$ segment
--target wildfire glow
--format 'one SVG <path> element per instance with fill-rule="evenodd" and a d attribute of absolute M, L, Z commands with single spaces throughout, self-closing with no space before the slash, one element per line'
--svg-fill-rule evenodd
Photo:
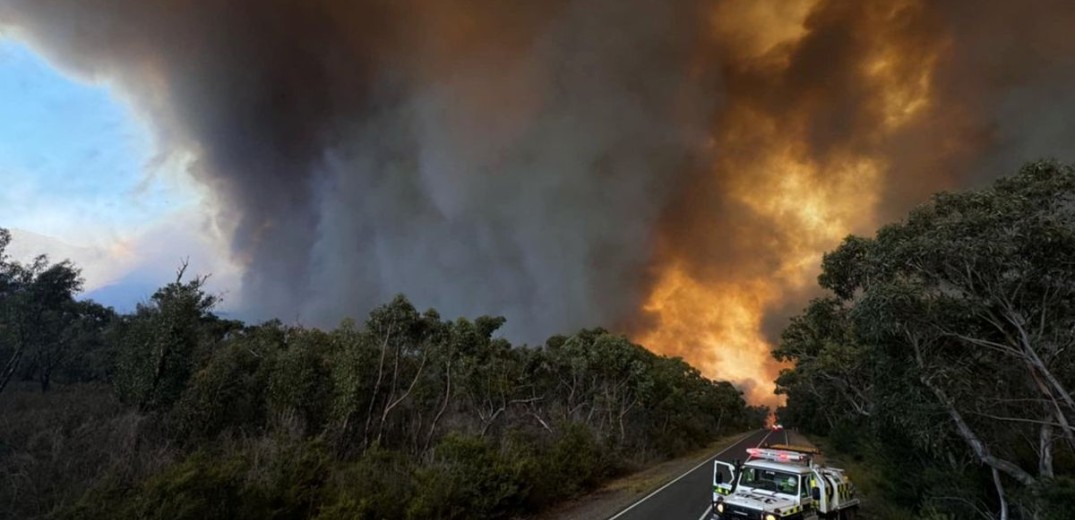
<path fill-rule="evenodd" d="M 744 228 L 730 231 L 758 255 L 758 268 L 737 269 L 734 277 L 692 272 L 674 252 L 668 253 L 658 268 L 658 280 L 643 309 L 653 318 L 648 329 L 639 334 L 639 341 L 659 352 L 681 356 L 713 377 L 739 382 L 750 402 L 774 406 L 782 403 L 771 391 L 780 366 L 770 357 L 771 346 L 763 331 L 764 316 L 797 292 L 807 291 L 814 285 L 822 253 L 836 246 L 845 235 L 873 226 L 887 159 L 877 146 L 929 108 L 931 79 L 937 52 L 905 55 L 895 18 L 919 7 L 916 2 L 906 2 L 899 8 L 867 13 L 882 30 L 871 32 L 855 79 L 870 96 L 862 115 L 876 122 L 865 132 L 849 136 L 820 154 L 811 145 L 810 125 L 829 115 L 817 97 L 792 90 L 769 92 L 768 96 L 787 96 L 788 104 L 769 111 L 751 86 L 731 90 L 728 106 L 715 126 L 713 139 L 718 158 L 710 171 L 724 195 L 739 204 Z M 725 2 L 716 14 L 715 31 L 731 55 L 732 69 L 765 84 L 779 85 L 792 63 L 795 46 L 810 35 L 810 19 L 816 2 L 804 1 L 783 10 L 784 2 Z M 730 238 L 717 233 L 695 239 L 720 244 Z M 778 259 L 765 264 L 766 256 Z"/>
<path fill-rule="evenodd" d="M 1050 85 L 1072 67 L 1065 36 L 1073 15 L 1058 8 L 1009 28 L 1020 8 L 998 1 L 970 7 L 921 0 L 715 0 L 708 2 L 455 2 L 448 0 L 277 2 L 262 10 L 172 0 L 157 2 L 19 2 L 0 17 L 72 70 L 116 83 L 155 127 L 161 145 L 193 155 L 186 172 L 211 191 L 215 233 L 230 238 L 229 253 L 244 273 L 242 297 L 253 315 L 288 315 L 298 308 L 326 323 L 400 292 L 459 316 L 504 311 L 507 333 L 539 342 L 542 334 L 601 323 L 622 329 L 655 352 L 682 357 L 711 377 L 738 382 L 753 404 L 780 404 L 770 390 L 780 368 L 769 354 L 783 316 L 797 311 L 815 294 L 820 256 L 850 233 L 866 233 L 936 190 L 961 186 L 992 144 L 1029 149 L 1066 141 L 1052 105 L 1068 91 Z"/>
<path fill-rule="evenodd" d="M 654 328 L 639 339 L 643 344 L 664 352 L 689 353 L 689 361 L 711 375 L 719 375 L 749 389 L 748 399 L 754 402 L 772 402 L 772 383 L 763 379 L 765 367 L 771 364 L 768 354 L 768 345 L 759 332 L 763 310 L 773 297 L 770 284 L 751 281 L 735 286 L 708 286 L 697 282 L 676 267 L 665 272 L 644 310 L 659 317 L 659 321 Z"/>

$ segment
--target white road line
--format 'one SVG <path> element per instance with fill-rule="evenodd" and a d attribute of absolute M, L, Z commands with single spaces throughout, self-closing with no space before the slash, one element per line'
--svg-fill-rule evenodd
<path fill-rule="evenodd" d="M 736 446 L 745 439 L 756 432 L 753 431 L 746 434 L 735 442 L 723 450 L 719 452 L 712 457 L 708 458 L 675 479 L 669 482 L 664 485 L 620 512 L 614 516 L 607 520 L 615 520 L 628 512 L 650 498 L 659 493 L 682 478 L 698 469 L 702 466 L 713 461 L 718 456 Z"/>
<path fill-rule="evenodd" d="M 704 520 L 711 512 L 712 508 L 712 504 L 711 503 L 699 518 L 698 520 Z"/>
<path fill-rule="evenodd" d="M 756 447 L 760 447 L 765 441 L 770 434 L 771 434 L 772 430 L 769 430 L 767 433 L 759 443 Z"/>
<path fill-rule="evenodd" d="M 772 430 L 769 430 L 760 442 L 755 446 L 756 448 L 761 446 L 772 432 Z M 750 460 L 751 457 L 748 455 L 747 460 Z"/>
<path fill-rule="evenodd" d="M 705 517 L 709 516 L 709 511 L 713 511 L 713 504 L 709 504 L 705 509 L 701 517 L 698 517 L 698 520 L 705 520 Z"/>
<path fill-rule="evenodd" d="M 703 520 L 711 513 L 712 509 L 712 504 L 710 504 L 699 518 L 698 520 Z M 766 438 L 770 435 L 772 430 L 771 429 L 755 447 L 760 447 L 764 442 Z M 786 440 L 787 438 L 787 432 L 785 431 Z M 719 452 L 717 455 L 720 456 Z"/>

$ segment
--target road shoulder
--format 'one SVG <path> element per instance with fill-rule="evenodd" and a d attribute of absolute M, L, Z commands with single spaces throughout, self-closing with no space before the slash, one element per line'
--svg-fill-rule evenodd
<path fill-rule="evenodd" d="M 748 432 L 722 438 L 704 448 L 683 457 L 669 460 L 612 481 L 595 491 L 562 504 L 532 518 L 532 520 L 550 520 L 554 519 L 573 520 L 603 520 L 608 518 L 667 483 L 689 471 L 719 452 L 740 441 L 752 432 Z"/>

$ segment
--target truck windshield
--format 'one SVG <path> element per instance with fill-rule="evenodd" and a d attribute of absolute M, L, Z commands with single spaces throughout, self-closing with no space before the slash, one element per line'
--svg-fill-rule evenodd
<path fill-rule="evenodd" d="M 757 489 L 789 494 L 797 494 L 798 490 L 798 478 L 795 474 L 781 472 L 762 468 L 746 467 L 743 471 L 739 485 Z"/>

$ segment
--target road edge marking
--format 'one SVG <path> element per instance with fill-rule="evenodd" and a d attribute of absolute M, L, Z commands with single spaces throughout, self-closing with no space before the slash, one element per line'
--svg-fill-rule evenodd
<path fill-rule="evenodd" d="M 703 513 L 698 520 L 704 520 L 711 513 L 713 506 L 711 502 Z M 772 432 L 772 430 L 769 430 L 756 447 L 760 447 L 765 441 Z M 719 452 L 715 457 L 720 455 Z M 722 453 L 727 450 L 723 450 Z M 785 431 L 785 435 L 787 435 L 786 433 Z"/>
<path fill-rule="evenodd" d="M 751 435 L 761 430 L 751 430 L 736 440 L 732 444 L 720 451 L 710 457 L 708 457 L 700 463 L 671 481 L 668 482 L 659 488 L 643 498 L 633 503 L 629 506 L 607 520 L 615 520 L 676 482 L 704 465 L 713 461 L 713 459 L 740 443 Z M 763 439 L 768 438 L 769 431 Z"/>
<path fill-rule="evenodd" d="M 698 520 L 704 520 L 711 513 L 713 505 L 711 503 L 699 518 Z"/>
<path fill-rule="evenodd" d="M 766 439 L 771 435 L 772 431 L 773 430 L 768 430 L 766 434 L 762 439 L 755 447 L 756 448 L 761 447 L 763 443 L 764 444 Z M 747 460 L 749 461 L 752 457 L 748 455 Z"/>

